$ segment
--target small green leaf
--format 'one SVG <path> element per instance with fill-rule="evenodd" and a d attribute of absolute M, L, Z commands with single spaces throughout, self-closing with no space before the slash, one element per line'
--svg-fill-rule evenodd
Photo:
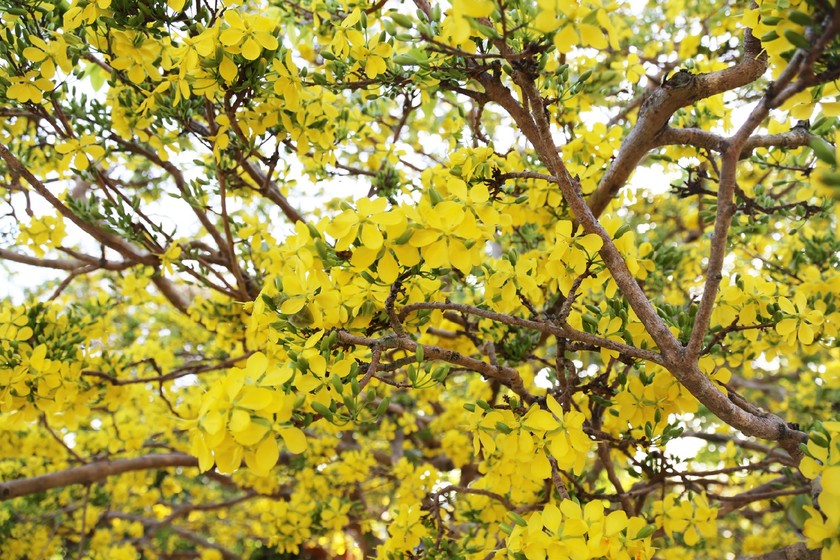
<path fill-rule="evenodd" d="M 655 527 L 651 525 L 647 525 L 638 532 L 634 538 L 637 539 L 643 539 L 651 535 L 655 532 Z"/>
<path fill-rule="evenodd" d="M 405 28 L 411 29 L 413 26 L 413 22 L 411 18 L 403 14 L 397 13 L 390 13 L 389 15 L 392 20 L 398 25 Z"/>
<path fill-rule="evenodd" d="M 331 410 L 323 404 L 318 402 L 312 402 L 311 406 L 313 410 L 328 420 L 333 420 L 333 414 Z"/>
<path fill-rule="evenodd" d="M 795 10 L 789 13 L 789 20 L 799 25 L 805 26 L 805 27 L 813 25 L 814 23 L 813 19 L 807 14 L 799 10 Z"/>
<path fill-rule="evenodd" d="M 801 34 L 789 29 L 784 29 L 783 34 L 788 41 L 790 43 L 794 46 L 800 48 L 804 50 L 809 50 L 811 47 L 811 43 Z"/>
<path fill-rule="evenodd" d="M 422 64 L 419 60 L 413 56 L 409 54 L 401 54 L 393 57 L 393 62 L 399 65 L 404 66 L 416 66 Z"/>
<path fill-rule="evenodd" d="M 837 162 L 834 148 L 830 144 L 818 137 L 812 137 L 809 142 L 809 144 L 815 155 L 820 160 L 833 166 L 836 166 Z"/>

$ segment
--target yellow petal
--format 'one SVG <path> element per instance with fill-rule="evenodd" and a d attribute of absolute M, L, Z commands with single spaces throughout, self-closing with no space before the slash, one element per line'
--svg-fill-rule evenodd
<path fill-rule="evenodd" d="M 527 415 L 523 422 L 523 426 L 531 430 L 538 431 L 551 431 L 559 427 L 558 422 L 550 412 L 537 408 L 533 408 Z"/>
<path fill-rule="evenodd" d="M 246 375 L 251 379 L 256 379 L 263 373 L 264 373 L 268 365 L 268 360 L 264 353 L 260 352 L 256 352 L 247 359 L 245 369 Z"/>
<path fill-rule="evenodd" d="M 47 55 L 43 50 L 32 47 L 26 47 L 23 51 L 23 55 L 26 60 L 34 62 L 39 62 L 45 59 Z"/>
<path fill-rule="evenodd" d="M 273 436 L 269 436 L 262 441 L 255 451 L 255 463 L 252 467 L 256 474 L 267 475 L 276 464 L 280 456 L 279 447 L 276 440 Z"/>
<path fill-rule="evenodd" d="M 399 267 L 397 261 L 392 255 L 390 251 L 386 250 L 384 255 L 380 260 L 377 266 L 377 270 L 379 275 L 380 280 L 388 284 L 393 283 L 399 275 Z"/>
<path fill-rule="evenodd" d="M 796 319 L 788 318 L 780 321 L 776 325 L 775 329 L 778 334 L 784 337 L 787 336 L 795 330 L 798 322 Z"/>
<path fill-rule="evenodd" d="M 305 435 L 301 430 L 295 427 L 290 427 L 278 430 L 286 446 L 290 452 L 297 454 L 301 453 L 307 449 L 307 444 Z"/>
<path fill-rule="evenodd" d="M 269 405 L 273 399 L 273 392 L 266 388 L 248 387 L 242 391 L 242 397 L 236 401 L 236 405 L 251 410 L 259 410 Z"/>
<path fill-rule="evenodd" d="M 593 257 L 600 249 L 603 243 L 601 237 L 596 234 L 588 234 L 575 240 L 578 245 L 582 246 L 590 257 Z"/>
<path fill-rule="evenodd" d="M 560 53 L 566 53 L 576 46 L 579 40 L 575 30 L 572 26 L 567 25 L 554 35 L 554 44 Z"/>
<path fill-rule="evenodd" d="M 228 426 L 232 432 L 239 432 L 247 429 L 251 422 L 251 416 L 247 411 L 240 409 L 236 409 L 232 412 Z"/>
<path fill-rule="evenodd" d="M 623 510 L 617 510 L 609 514 L 606 519 L 605 530 L 605 535 L 608 537 L 614 536 L 625 528 L 628 523 L 628 518 L 626 514 Z"/>
<path fill-rule="evenodd" d="M 304 306 L 306 302 L 305 298 L 300 297 L 296 297 L 287 299 L 282 303 L 279 310 L 282 314 L 286 315 L 290 315 L 296 313 L 301 310 Z"/>
<path fill-rule="evenodd" d="M 253 38 L 249 36 L 243 44 L 241 51 L 243 56 L 248 60 L 255 60 L 259 57 L 262 50 L 259 44 Z"/>
<path fill-rule="evenodd" d="M 786 297 L 783 296 L 778 299 L 777 303 L 780 309 L 785 313 L 794 315 L 798 313 L 793 303 Z"/>
<path fill-rule="evenodd" d="M 441 235 L 439 231 L 430 229 L 419 229 L 414 231 L 409 242 L 412 247 L 424 247 L 436 241 Z"/>
<path fill-rule="evenodd" d="M 384 240 L 382 235 L 378 228 L 372 224 L 366 223 L 362 225 L 360 238 L 364 246 L 373 250 L 378 250 L 382 245 Z"/>
<path fill-rule="evenodd" d="M 205 442 L 203 437 L 199 435 L 193 436 L 191 451 L 192 455 L 198 458 L 200 471 L 205 472 L 212 468 L 214 463 L 213 455 Z"/>
<path fill-rule="evenodd" d="M 424 248 L 421 252 L 424 260 L 429 267 L 434 268 L 450 266 L 448 246 L 445 240 L 442 238 Z"/>
<path fill-rule="evenodd" d="M 579 27 L 581 34 L 583 45 L 592 47 L 598 49 L 604 49 L 609 45 L 603 32 L 599 27 L 589 24 L 580 23 Z"/>
<path fill-rule="evenodd" d="M 815 334 L 813 328 L 805 322 L 801 322 L 799 326 L 798 333 L 798 338 L 803 344 L 808 345 L 812 344 L 815 338 Z"/>
<path fill-rule="evenodd" d="M 271 50 L 275 50 L 278 48 L 279 44 L 276 38 L 270 34 L 265 32 L 261 32 L 254 34 L 257 41 L 264 49 Z"/>
<path fill-rule="evenodd" d="M 236 470 L 241 466 L 243 454 L 243 447 L 234 443 L 222 450 L 217 450 L 215 454 L 216 464 L 219 471 L 225 474 L 233 473 Z"/>
<path fill-rule="evenodd" d="M 237 67 L 233 61 L 227 56 L 224 55 L 219 67 L 219 72 L 222 78 L 227 82 L 232 82 L 236 78 L 237 74 Z"/>

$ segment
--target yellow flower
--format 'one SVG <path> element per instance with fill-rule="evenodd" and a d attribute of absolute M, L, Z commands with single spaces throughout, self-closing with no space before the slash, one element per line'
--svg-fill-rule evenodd
<path fill-rule="evenodd" d="M 421 538 L 426 535 L 427 531 L 421 521 L 422 511 L 418 504 L 400 508 L 393 522 L 389 525 L 388 530 L 391 537 L 388 542 L 388 548 L 401 552 L 410 551 L 417 547 L 420 543 Z"/>
<path fill-rule="evenodd" d="M 53 248 L 59 246 L 63 240 L 66 234 L 63 219 L 59 214 L 55 216 L 44 216 L 37 218 L 33 218 L 29 224 L 25 226 L 21 226 L 21 230 L 17 242 L 27 244 L 39 258 L 45 254 L 44 248 Z"/>
<path fill-rule="evenodd" d="M 365 73 L 368 78 L 373 78 L 387 71 L 387 64 L 385 58 L 390 57 L 393 51 L 390 44 L 374 40 L 365 45 L 354 46 L 351 50 L 351 55 L 361 64 L 364 60 Z"/>
<path fill-rule="evenodd" d="M 147 39 L 145 35 L 131 31 L 111 31 L 111 49 L 114 57 L 111 61 L 111 66 L 116 70 L 125 70 L 130 81 L 136 84 L 143 82 L 147 75 L 153 82 L 158 82 L 163 78 L 154 64 L 159 57 L 162 49 L 160 42 L 153 39 Z"/>
<path fill-rule="evenodd" d="M 243 17 L 237 11 L 229 10 L 224 14 L 224 21 L 230 26 L 220 34 L 220 42 L 227 47 L 228 52 L 235 54 L 241 53 L 248 60 L 255 60 L 260 56 L 262 49 L 275 50 L 280 46 L 277 40 L 270 32 L 274 26 L 270 19 L 260 16 L 247 14 Z"/>
<path fill-rule="evenodd" d="M 72 65 L 66 53 L 67 49 L 67 45 L 62 37 L 57 37 L 49 44 L 39 37 L 30 34 L 29 39 L 33 46 L 27 47 L 23 50 L 23 54 L 26 59 L 32 62 L 40 62 L 40 71 L 43 78 L 50 79 L 55 75 L 56 62 L 63 72 L 68 73 L 72 70 Z"/>
<path fill-rule="evenodd" d="M 177 242 L 171 244 L 161 256 L 161 267 L 171 275 L 173 272 L 173 263 L 178 260 L 182 252 L 181 246 Z"/>
<path fill-rule="evenodd" d="M 331 51 L 340 58 L 344 58 L 350 53 L 351 47 L 360 47 L 364 45 L 364 36 L 355 26 L 360 21 L 361 13 L 357 6 L 336 28 L 336 32 L 330 44 Z"/>
<path fill-rule="evenodd" d="M 813 343 L 815 338 L 815 327 L 819 327 L 823 321 L 823 315 L 818 309 L 809 309 L 806 298 L 803 292 L 799 291 L 794 295 L 794 302 L 785 297 L 779 297 L 778 304 L 782 312 L 790 316 L 779 321 L 776 326 L 776 332 L 790 344 L 794 344 L 797 340 L 804 345 L 809 345 Z"/>
<path fill-rule="evenodd" d="M 61 162 L 61 168 L 65 169 L 70 166 L 71 162 L 74 168 L 80 171 L 86 170 L 90 164 L 89 157 L 95 160 L 102 158 L 105 154 L 105 148 L 96 144 L 97 138 L 90 134 L 85 134 L 78 138 L 71 138 L 60 144 L 56 145 L 56 151 L 64 156 Z"/>
<path fill-rule="evenodd" d="M 11 84 L 6 91 L 7 96 L 22 103 L 28 102 L 39 103 L 43 100 L 43 93 L 53 89 L 53 82 L 45 77 L 42 77 L 40 72 L 36 71 L 29 71 L 23 76 L 9 76 L 8 79 Z"/>

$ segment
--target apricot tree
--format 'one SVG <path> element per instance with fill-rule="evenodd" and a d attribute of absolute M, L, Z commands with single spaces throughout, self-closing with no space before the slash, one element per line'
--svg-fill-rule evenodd
<path fill-rule="evenodd" d="M 620 2 L 609 0 L 377 0 L 0 0 L 0 193 L 3 203 L 1 256 L 10 282 L 28 289 L 0 301 L 0 544 L 3 558 L 520 558 L 535 559 L 837 558 L 840 553 L 840 348 L 837 134 L 840 111 L 840 11 L 827 0 Z"/>

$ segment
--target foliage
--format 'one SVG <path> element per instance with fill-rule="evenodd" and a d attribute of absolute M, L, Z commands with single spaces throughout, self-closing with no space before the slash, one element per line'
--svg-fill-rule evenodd
<path fill-rule="evenodd" d="M 0 545 L 4 558 L 559 558 L 662 559 L 758 557 L 837 558 L 840 553 L 840 329 L 839 151 L 840 13 L 826 0 L 655 2 L 600 0 L 454 0 L 450 3 L 337 0 L 0 0 L 0 137 L 1 255 L 11 279 L 29 289 L 0 303 Z"/>

